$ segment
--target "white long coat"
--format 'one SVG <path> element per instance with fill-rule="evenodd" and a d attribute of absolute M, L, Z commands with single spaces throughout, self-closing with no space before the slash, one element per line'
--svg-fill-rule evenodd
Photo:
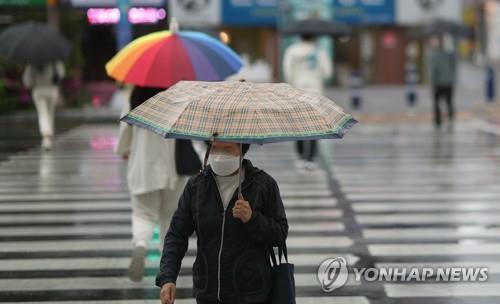
<path fill-rule="evenodd" d="M 118 141 L 115 152 L 121 155 L 129 152 L 127 179 L 129 190 L 132 195 L 138 195 L 167 188 L 173 189 L 176 185 L 177 181 L 179 177 L 176 170 L 175 161 L 175 139 L 165 139 L 158 135 L 148 130 L 120 122 L 120 127 Z M 130 109 L 129 101 L 124 103 L 121 117 L 128 113 Z"/>
<path fill-rule="evenodd" d="M 283 62 L 283 70 L 286 82 L 297 88 L 323 94 L 324 88 L 323 81 L 332 76 L 332 63 L 327 53 L 313 42 L 302 41 L 288 47 L 285 52 Z"/>

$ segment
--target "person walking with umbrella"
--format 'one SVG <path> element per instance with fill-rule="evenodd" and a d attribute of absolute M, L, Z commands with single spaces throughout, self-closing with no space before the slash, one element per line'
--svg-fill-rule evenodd
<path fill-rule="evenodd" d="M 288 232 L 288 223 L 277 183 L 269 174 L 256 167 L 247 158 L 243 162 L 243 168 L 239 169 L 240 155 L 245 155 L 249 148 L 249 144 L 240 145 L 233 142 L 213 141 L 210 146 L 208 165 L 203 172 L 190 180 L 182 195 L 165 240 L 160 273 L 157 278 L 157 285 L 161 286 L 161 303 L 171 303 L 175 300 L 176 280 L 181 260 L 187 245 L 188 238 L 195 230 L 198 238 L 198 246 L 197 261 L 194 266 L 194 286 L 198 304 L 224 303 L 268 303 L 270 290 L 270 269 L 266 257 L 266 246 L 275 246 L 284 242 Z M 242 173 L 242 194 L 238 195 L 239 178 Z"/>
<path fill-rule="evenodd" d="M 65 74 L 64 64 L 61 62 L 56 62 L 58 63 L 45 65 L 40 67 L 32 65 L 27 66 L 23 74 L 23 84 L 32 90 L 32 96 L 38 116 L 39 129 L 42 137 L 41 147 L 47 151 L 52 148 L 54 133 L 55 110 L 57 105 L 61 99 L 61 95 L 59 87 L 60 81 L 64 78 Z"/>
<path fill-rule="evenodd" d="M 283 69 L 285 81 L 298 88 L 318 93 L 323 94 L 324 90 L 324 80 L 332 76 L 332 63 L 327 53 L 317 45 L 314 35 L 304 32 L 301 36 L 301 41 L 288 47 L 285 52 L 283 62 Z M 299 157 L 297 164 L 299 168 L 305 168 L 311 170 L 315 168 L 314 158 L 317 152 L 317 141 L 313 140 L 307 141 L 297 141 L 296 146 Z"/>
<path fill-rule="evenodd" d="M 51 150 L 54 133 L 54 118 L 56 105 L 61 98 L 59 88 L 59 84 L 65 75 L 63 60 L 68 57 L 71 47 L 70 43 L 58 32 L 46 24 L 28 22 L 11 26 L 0 33 L 0 56 L 9 61 L 26 66 L 23 76 L 23 81 L 24 85 L 32 90 L 32 96 L 34 101 L 38 116 L 39 127 L 42 138 L 42 148 L 46 150 Z"/>
<path fill-rule="evenodd" d="M 213 303 L 235 304 L 266 303 L 279 299 L 284 303 L 294 303 L 293 269 L 280 264 L 280 273 L 269 264 L 270 251 L 274 246 L 283 249 L 286 262 L 286 240 L 288 233 L 288 222 L 277 183 L 268 173 L 255 167 L 245 156 L 250 144 L 258 144 L 305 139 L 342 138 L 344 132 L 357 122 L 330 100 L 315 93 L 294 88 L 286 84 L 260 84 L 241 81 L 209 82 L 181 81 L 169 89 L 148 100 L 123 117 L 122 121 L 154 132 L 166 138 L 179 138 L 208 141 L 209 145 L 206 152 L 203 171 L 189 180 L 182 194 L 166 235 L 156 285 L 161 287 L 160 297 L 163 304 L 175 303 L 177 280 L 190 237 L 195 232 L 197 236 L 196 260 L 193 265 L 193 290 L 198 304 Z M 277 278 L 285 279 L 277 282 Z"/>
<path fill-rule="evenodd" d="M 196 173 L 199 169 L 193 172 L 178 171 L 176 164 L 176 139 L 165 140 L 155 134 L 144 129 L 121 123 L 118 140 L 115 152 L 128 160 L 127 181 L 131 196 L 132 214 L 132 235 L 133 251 L 128 270 L 128 277 L 136 283 L 142 280 L 144 273 L 144 266 L 146 252 L 149 247 L 155 225 L 159 223 L 161 244 L 163 248 L 163 240 L 178 199 L 186 183 L 188 176 Z M 164 89 L 158 88 L 149 88 L 136 86 L 131 93 L 130 102 L 126 102 L 121 114 L 124 115 Z M 187 161 L 194 164 L 198 162 L 201 169 L 201 164 L 196 154 Z"/>
<path fill-rule="evenodd" d="M 166 140 L 144 129 L 121 123 L 118 143 L 116 152 L 129 159 L 127 177 L 132 206 L 132 219 L 133 251 L 128 271 L 129 278 L 133 281 L 141 281 L 143 277 L 145 255 L 156 223 L 160 223 L 160 237 L 162 244 L 178 199 L 183 189 L 188 176 L 198 173 L 202 167 L 197 151 L 204 148 L 200 141 L 193 146 L 191 140 L 175 139 Z M 194 32 L 179 32 L 177 23 L 173 20 L 170 26 L 171 30 L 152 33 L 134 40 L 106 64 L 108 75 L 120 81 L 136 85 L 130 97 L 130 108 L 126 102 L 122 115 L 135 108 L 146 100 L 183 79 L 202 80 L 221 80 L 228 76 L 237 72 L 241 66 L 239 58 L 231 49 L 207 35 Z"/>

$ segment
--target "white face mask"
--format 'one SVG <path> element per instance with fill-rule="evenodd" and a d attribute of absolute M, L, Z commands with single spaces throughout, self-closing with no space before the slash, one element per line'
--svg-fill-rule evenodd
<path fill-rule="evenodd" d="M 240 157 L 227 154 L 209 154 L 209 162 L 214 173 L 219 176 L 228 176 L 234 173 L 239 167 Z"/>

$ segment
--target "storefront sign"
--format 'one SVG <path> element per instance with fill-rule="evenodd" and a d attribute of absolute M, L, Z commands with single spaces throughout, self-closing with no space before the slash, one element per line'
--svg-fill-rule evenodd
<path fill-rule="evenodd" d="M 0 6 L 46 6 L 47 2 L 47 0 L 0 0 Z"/>
<path fill-rule="evenodd" d="M 355 25 L 362 24 L 360 25 L 371 24 L 393 24 L 395 21 L 395 0 L 334 0 L 334 20 L 340 22 Z"/>
<path fill-rule="evenodd" d="M 139 8 L 133 7 L 128 12 L 128 19 L 130 23 L 135 24 L 153 24 L 158 22 L 166 18 L 166 10 L 162 8 Z M 87 11 L 87 19 L 90 24 L 115 24 L 119 22 L 120 18 L 120 12 L 119 8 L 89 8 Z"/>
<path fill-rule="evenodd" d="M 406 0 L 397 2 L 397 8 L 396 19 L 398 24 L 409 25 L 420 25 L 435 19 L 442 19 L 450 21 L 461 22 L 462 16 L 463 16 L 462 11 L 463 5 L 462 1 L 454 0 Z"/>
<path fill-rule="evenodd" d="M 222 11 L 224 25 L 247 26 L 276 26 L 278 13 L 278 0 L 223 0 L 223 4 Z"/>
<path fill-rule="evenodd" d="M 71 5 L 74 7 L 86 8 L 101 7 L 117 7 L 120 0 L 71 0 Z M 165 0 L 130 0 L 130 5 L 136 7 L 165 7 Z M 13 1 L 15 0 L 10 0 Z"/>

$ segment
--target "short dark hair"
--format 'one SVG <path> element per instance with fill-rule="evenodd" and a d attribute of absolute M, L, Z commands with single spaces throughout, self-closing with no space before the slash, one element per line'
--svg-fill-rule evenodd
<path fill-rule="evenodd" d="M 130 108 L 131 110 L 135 108 L 150 98 L 161 92 L 165 90 L 166 89 L 160 88 L 154 88 L 137 86 L 133 88 L 133 89 L 130 96 Z"/>
<path fill-rule="evenodd" d="M 244 156 L 248 151 L 250 147 L 250 144 L 242 144 L 242 150 Z"/>
<path fill-rule="evenodd" d="M 244 156 L 247 152 L 248 152 L 250 148 L 250 144 L 242 144 L 242 150 Z M 211 143 L 210 141 L 209 141 L 205 141 L 205 143 L 207 146 L 212 144 Z"/>
<path fill-rule="evenodd" d="M 312 34 L 308 33 L 304 33 L 300 35 L 300 36 L 303 41 L 307 41 L 309 42 L 314 40 L 315 38 L 316 37 Z"/>

